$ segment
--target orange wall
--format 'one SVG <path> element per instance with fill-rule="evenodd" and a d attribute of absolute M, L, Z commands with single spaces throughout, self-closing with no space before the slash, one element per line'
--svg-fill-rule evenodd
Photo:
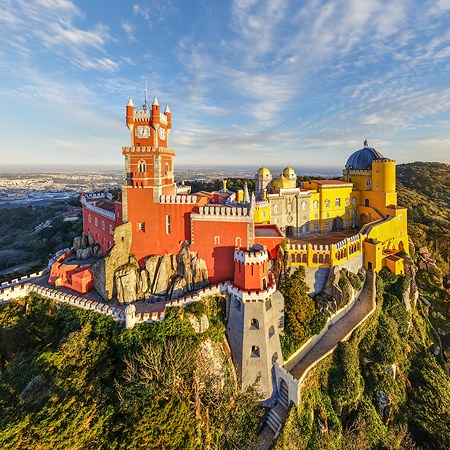
<path fill-rule="evenodd" d="M 191 229 L 192 239 L 191 251 L 198 252 L 198 257 L 204 259 L 207 266 L 209 279 L 212 284 L 234 279 L 234 251 L 236 246 L 248 247 L 248 225 L 253 226 L 251 222 L 228 222 L 224 217 L 224 221 L 193 220 Z"/>
<path fill-rule="evenodd" d="M 237 287 L 242 290 L 248 290 L 259 291 L 263 290 L 263 278 L 267 278 L 266 279 L 267 286 L 269 284 L 268 275 L 268 265 L 267 261 L 261 264 L 248 264 L 244 265 L 241 261 L 235 261 L 234 284 Z"/>

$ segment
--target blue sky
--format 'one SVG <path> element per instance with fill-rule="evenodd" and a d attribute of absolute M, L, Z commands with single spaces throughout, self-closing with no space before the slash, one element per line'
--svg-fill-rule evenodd
<path fill-rule="evenodd" d="M 132 95 L 136 106 L 143 102 L 143 90 L 147 80 L 149 95 L 157 95 L 161 105 L 169 104 L 174 119 L 170 145 L 177 151 L 176 164 L 292 165 L 298 170 L 309 166 L 342 167 L 350 154 L 361 147 L 365 138 L 382 153 L 401 162 L 420 160 L 450 162 L 450 0 L 337 0 L 333 1 L 245 0 L 228 1 L 196 0 L 182 1 L 0 0 L 0 169 L 16 164 L 122 166 L 121 146 L 129 144 L 129 135 L 124 123 L 127 98 Z"/>

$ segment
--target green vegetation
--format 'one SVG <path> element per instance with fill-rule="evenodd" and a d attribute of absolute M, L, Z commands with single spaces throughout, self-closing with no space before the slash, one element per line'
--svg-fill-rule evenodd
<path fill-rule="evenodd" d="M 377 312 L 345 343 L 340 343 L 334 354 L 324 360 L 307 378 L 299 407 L 291 409 L 287 423 L 276 445 L 275 449 L 353 449 L 357 450 L 380 449 L 447 449 L 450 444 L 450 377 L 447 369 L 429 351 L 428 325 L 415 308 L 408 314 L 401 299 L 410 281 L 407 277 L 394 275 L 384 269 L 377 278 Z"/>
<path fill-rule="evenodd" d="M 77 199 L 64 202 L 56 202 L 44 207 L 24 207 L 0 209 L 0 271 L 16 267 L 17 271 L 12 275 L 0 276 L 1 281 L 32 272 L 46 267 L 50 256 L 60 249 L 70 247 L 75 237 L 82 233 L 81 210 L 74 207 L 81 205 Z M 69 210 L 79 215 L 79 219 L 75 221 L 64 221 L 63 213 L 67 213 Z"/>
<path fill-rule="evenodd" d="M 305 271 L 303 267 L 299 267 L 294 273 L 286 278 L 279 288 L 284 297 L 285 305 L 285 334 L 280 336 L 283 358 L 285 359 L 304 343 L 311 336 L 320 332 L 325 325 L 327 319 L 325 314 L 318 305 L 308 294 L 309 289 L 305 281 Z"/>
<path fill-rule="evenodd" d="M 97 449 L 203 449 L 250 449 L 256 442 L 256 429 L 264 410 L 258 404 L 256 386 L 243 391 L 238 388 L 224 344 L 223 299 L 213 298 L 203 305 L 211 325 L 207 333 L 196 335 L 181 308 L 171 308 L 162 323 L 141 324 L 128 331 L 108 317 L 63 305 L 57 308 L 53 302 L 32 296 L 0 306 L 0 448 Z M 219 339 L 212 341 L 211 334 Z"/>

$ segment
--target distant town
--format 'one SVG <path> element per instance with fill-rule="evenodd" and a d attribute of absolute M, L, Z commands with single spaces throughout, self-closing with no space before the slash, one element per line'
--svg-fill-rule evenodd
<path fill-rule="evenodd" d="M 81 192 L 109 191 L 122 185 L 124 180 L 124 170 L 94 171 L 71 171 L 67 170 L 56 172 L 8 172 L 0 173 L 0 208 L 44 204 L 57 200 L 63 200 L 76 197 Z M 257 169 L 250 167 L 246 168 L 229 166 L 219 167 L 204 167 L 196 168 L 179 166 L 177 170 L 175 181 L 200 181 L 207 182 L 228 177 L 254 178 Z M 325 172 L 310 168 L 299 173 L 327 177 L 339 175 L 339 170 L 331 169 Z M 271 168 L 273 173 L 282 172 L 277 168 Z"/>

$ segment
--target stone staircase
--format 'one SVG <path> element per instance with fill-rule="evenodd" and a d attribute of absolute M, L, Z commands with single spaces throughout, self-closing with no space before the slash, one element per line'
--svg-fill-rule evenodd
<path fill-rule="evenodd" d="M 271 408 L 265 419 L 266 423 L 270 428 L 273 432 L 276 437 L 279 433 L 283 425 L 283 420 L 281 416 L 275 411 L 275 408 Z"/>

